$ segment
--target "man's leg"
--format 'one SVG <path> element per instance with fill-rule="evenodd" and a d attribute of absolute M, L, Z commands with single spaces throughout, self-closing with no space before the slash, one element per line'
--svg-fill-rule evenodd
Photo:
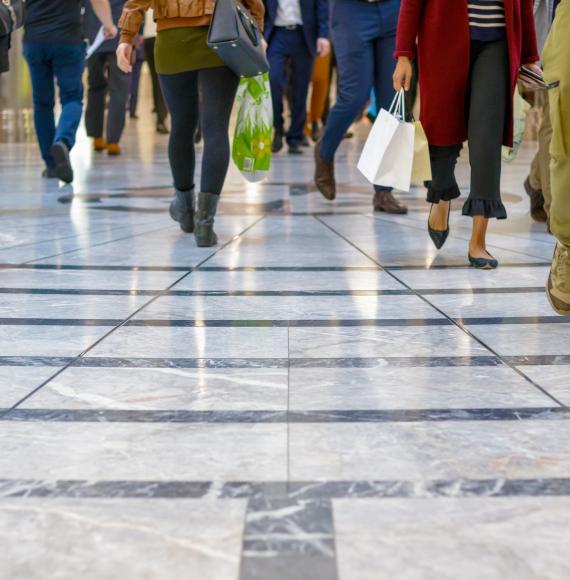
<path fill-rule="evenodd" d="M 34 112 L 34 122 L 41 153 L 48 170 L 54 170 L 55 164 L 50 149 L 54 141 L 55 133 L 55 121 L 54 110 L 55 102 L 54 73 L 51 61 L 45 52 L 50 47 L 39 44 L 27 43 L 24 46 L 24 55 L 28 63 L 31 77 Z"/>
<path fill-rule="evenodd" d="M 271 37 L 267 53 L 270 66 L 270 72 L 269 74 L 271 89 L 274 117 L 274 122 L 275 136 L 272 150 L 277 153 L 282 147 L 282 140 L 284 123 L 283 114 L 283 100 L 284 90 L 286 83 L 286 63 L 289 56 L 288 38 L 287 37 L 288 31 L 280 29 L 276 29 Z"/>
<path fill-rule="evenodd" d="M 106 54 L 94 54 L 88 61 L 88 90 L 87 105 L 85 113 L 85 122 L 87 135 L 98 140 L 102 139 L 104 130 L 104 120 L 107 89 L 106 66 Z"/>
<path fill-rule="evenodd" d="M 165 129 L 164 124 L 167 117 L 168 113 L 156 71 L 154 55 L 155 37 L 144 39 L 145 58 L 148 65 L 151 77 L 153 96 L 154 106 L 156 110 L 157 122 L 157 130 L 163 132 Z"/>
<path fill-rule="evenodd" d="M 305 43 L 301 29 L 298 29 L 298 41 L 292 52 L 292 73 L 291 77 L 292 83 L 292 97 L 291 101 L 292 111 L 292 116 L 291 125 L 287 135 L 287 139 L 289 146 L 294 148 L 300 146 L 304 139 L 304 129 L 306 121 L 306 109 L 308 92 L 313 69 L 314 59 Z"/>
<path fill-rule="evenodd" d="M 117 145 L 120 141 L 125 124 L 126 110 L 126 105 L 128 98 L 130 86 L 130 74 L 123 73 L 118 67 L 116 58 L 114 53 L 108 53 L 107 58 L 109 74 L 108 87 L 109 85 L 109 105 L 107 119 L 107 136 L 108 150 L 110 154 L 119 154 L 119 148 L 113 149 L 110 146 Z"/>
<path fill-rule="evenodd" d="M 57 126 L 54 142 L 63 141 L 70 150 L 75 143 L 77 129 L 81 119 L 83 104 L 83 88 L 82 77 L 85 64 L 85 49 L 84 44 L 79 45 L 59 46 L 54 54 L 54 69 L 57 79 L 62 110 Z"/>
<path fill-rule="evenodd" d="M 543 109 L 543 115 L 538 135 L 538 141 L 539 147 L 538 154 L 538 162 L 540 175 L 541 187 L 544 200 L 544 207 L 547 217 L 549 216 L 552 203 L 550 164 L 550 144 L 552 137 L 552 126 L 550 116 L 550 109 L 548 97 L 547 96 Z"/>

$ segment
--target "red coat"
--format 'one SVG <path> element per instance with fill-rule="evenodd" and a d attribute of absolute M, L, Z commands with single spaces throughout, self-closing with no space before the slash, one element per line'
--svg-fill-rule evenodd
<path fill-rule="evenodd" d="M 420 83 L 421 119 L 430 144 L 443 146 L 461 143 L 467 139 L 466 91 L 469 72 L 470 35 L 467 4 L 469 0 L 402 0 L 398 27 L 395 57 L 406 56 L 414 58 L 416 54 L 416 37 Z M 520 65 L 539 61 L 533 15 L 533 0 L 504 0 L 510 67 L 511 90 L 513 95 Z M 510 99 L 504 136 L 504 144 L 510 146 L 513 140 L 513 126 L 512 99 Z"/>

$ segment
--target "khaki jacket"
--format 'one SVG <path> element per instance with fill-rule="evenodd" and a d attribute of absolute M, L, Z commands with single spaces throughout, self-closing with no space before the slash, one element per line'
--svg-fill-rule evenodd
<path fill-rule="evenodd" d="M 121 42 L 132 42 L 135 35 L 139 33 L 146 12 L 151 6 L 153 9 L 158 31 L 167 29 L 209 25 L 214 10 L 215 0 L 126 0 L 119 26 L 121 30 Z M 242 0 L 244 5 L 249 9 L 252 15 L 256 20 L 261 30 L 263 29 L 264 5 L 262 0 Z"/>

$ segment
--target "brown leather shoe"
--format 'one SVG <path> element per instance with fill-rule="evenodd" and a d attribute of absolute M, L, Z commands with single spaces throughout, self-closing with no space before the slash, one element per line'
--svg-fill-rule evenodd
<path fill-rule="evenodd" d="M 544 205 L 545 201 L 541 190 L 536 190 L 531 187 L 529 178 L 528 176 L 524 183 L 525 190 L 530 199 L 530 214 L 533 220 L 540 223 L 546 223 L 548 218 L 545 210 L 544 209 Z"/>
<path fill-rule="evenodd" d="M 334 162 L 324 160 L 320 154 L 320 140 L 314 148 L 315 164 L 315 177 L 314 177 L 317 188 L 326 199 L 331 201 L 336 198 L 336 184 L 334 172 Z"/>
<path fill-rule="evenodd" d="M 374 211 L 403 215 L 408 213 L 408 208 L 397 200 L 389 190 L 381 190 L 375 192 L 373 200 Z"/>

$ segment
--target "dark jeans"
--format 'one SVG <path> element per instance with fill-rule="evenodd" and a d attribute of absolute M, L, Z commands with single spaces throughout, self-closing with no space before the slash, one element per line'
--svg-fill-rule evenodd
<path fill-rule="evenodd" d="M 227 68 L 220 67 L 168 75 L 160 74 L 159 78 L 163 92 L 172 120 L 168 154 L 175 187 L 178 191 L 188 191 L 194 188 L 195 157 L 194 136 L 199 120 L 203 131 L 204 144 L 201 177 L 201 191 L 219 195 L 223 187 L 230 159 L 230 146 L 228 132 L 231 111 L 240 80 Z"/>
<path fill-rule="evenodd" d="M 332 25 L 331 32 L 337 62 L 339 79 L 337 102 L 329 114 L 320 149 L 321 156 L 327 160 L 332 160 L 347 130 L 370 98 L 371 89 L 374 88 L 379 108 L 388 108 L 394 95 L 392 79 L 395 63 L 393 56 L 400 3 L 400 0 L 389 0 L 377 3 L 368 3 L 355 0 L 331 0 Z"/>
<path fill-rule="evenodd" d="M 168 113 L 156 71 L 154 53 L 154 49 L 156 37 L 144 39 L 144 47 L 145 59 L 148 65 L 151 77 L 154 106 L 156 110 L 157 119 L 157 123 L 164 123 L 168 115 Z"/>
<path fill-rule="evenodd" d="M 277 27 L 271 37 L 267 53 L 270 66 L 270 80 L 274 114 L 274 125 L 276 130 L 282 133 L 284 124 L 283 115 L 283 100 L 284 92 L 287 82 L 287 62 L 291 62 L 290 90 L 291 116 L 291 124 L 288 131 L 287 140 L 290 145 L 299 145 L 303 142 L 306 117 L 308 91 L 313 69 L 314 56 L 310 53 L 301 26 L 293 30 Z"/>
<path fill-rule="evenodd" d="M 42 156 L 48 167 L 55 167 L 55 163 L 50 153 L 50 149 L 54 142 L 63 141 L 70 149 L 75 145 L 76 132 L 81 119 L 83 94 L 82 74 L 85 66 L 85 47 L 83 43 L 78 44 L 24 43 L 24 54 L 29 66 L 32 85 L 35 127 Z M 55 82 L 57 80 L 62 110 L 56 127 L 54 112 L 55 102 Z"/>
<path fill-rule="evenodd" d="M 467 94 L 469 159 L 471 167 L 471 190 L 463 208 L 463 215 L 491 217 L 504 219 L 508 216 L 500 197 L 501 155 L 507 106 L 510 96 L 508 51 L 506 41 L 502 40 L 494 42 L 471 41 L 470 73 Z M 437 203 L 441 200 L 447 201 L 459 197 L 460 193 L 454 174 L 457 159 L 462 147 L 462 143 L 444 147 L 429 146 L 432 169 L 432 181 L 428 188 L 427 202 Z"/>
<path fill-rule="evenodd" d="M 138 103 L 140 81 L 144 59 L 144 50 L 142 46 L 136 48 L 136 58 L 131 75 L 129 98 L 129 112 L 131 116 L 135 116 Z"/>
<path fill-rule="evenodd" d="M 88 60 L 88 95 L 85 121 L 88 137 L 100 138 L 104 136 L 107 94 L 109 94 L 109 103 L 107 120 L 106 141 L 113 144 L 119 143 L 125 124 L 126 108 L 130 87 L 130 75 L 122 72 L 117 65 L 115 53 L 107 52 L 103 53 L 96 53 Z"/>

